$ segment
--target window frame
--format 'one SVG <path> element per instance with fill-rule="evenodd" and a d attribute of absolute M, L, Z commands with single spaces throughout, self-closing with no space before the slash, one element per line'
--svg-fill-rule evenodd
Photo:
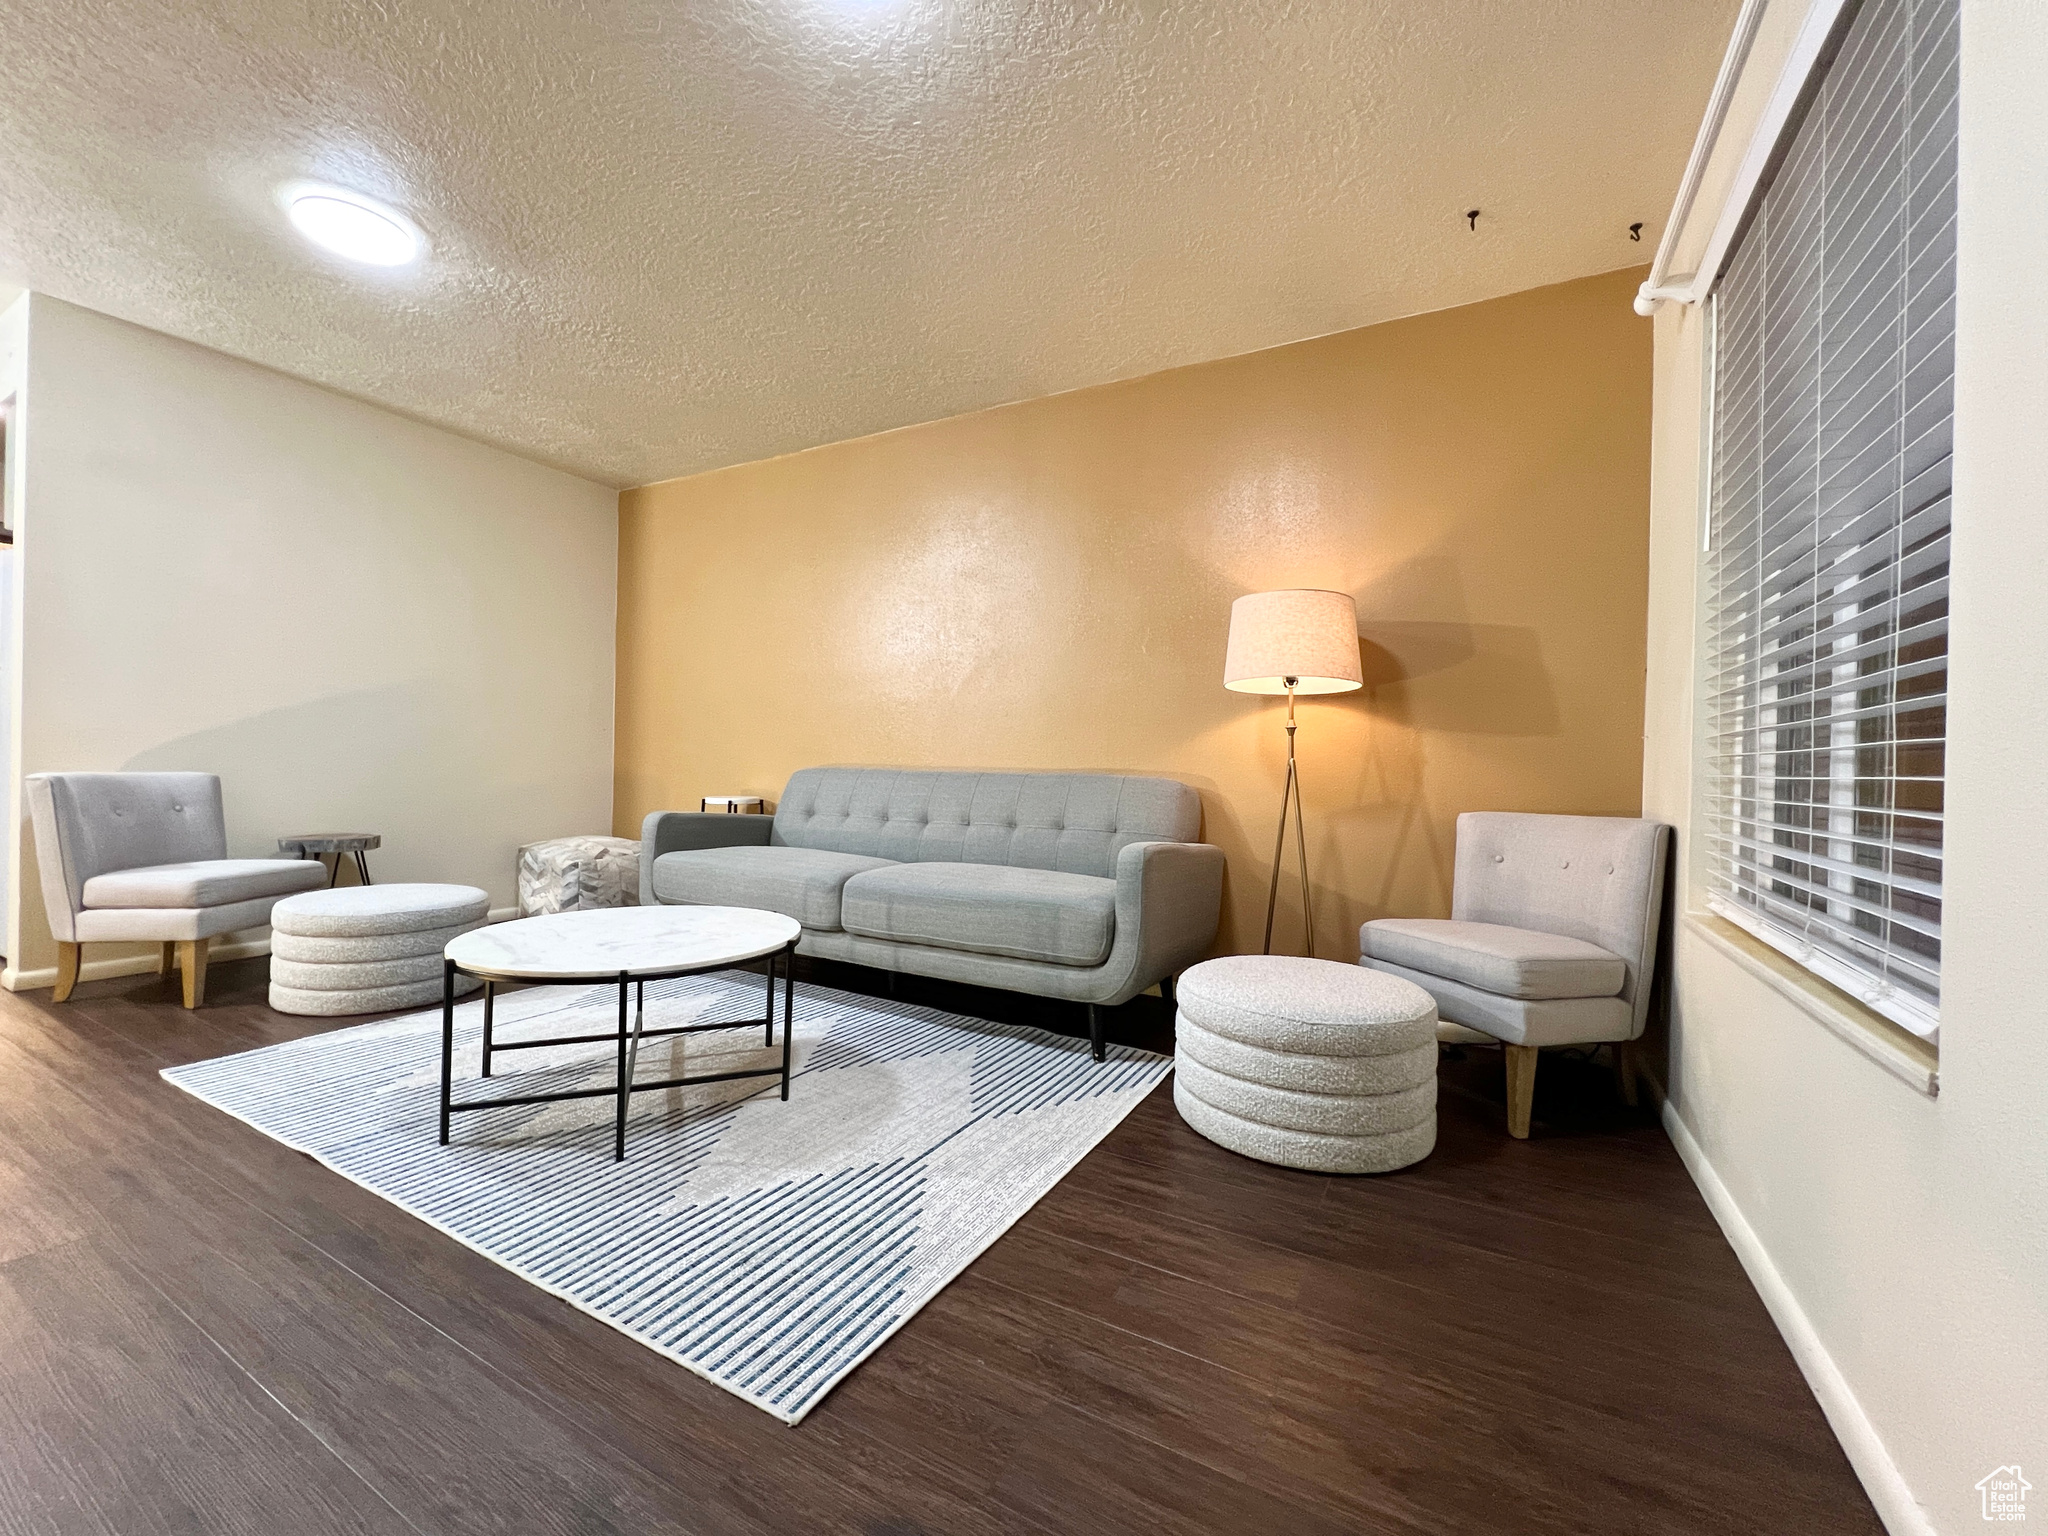
<path fill-rule="evenodd" d="M 1723 284 L 1754 229 L 1785 161 L 1794 153 L 1848 33 L 1865 7 L 1854 3 L 1844 6 L 1837 33 L 1815 63 L 1798 110 L 1787 119 L 1771 152 L 1771 169 L 1755 183 L 1734 238 L 1729 241 L 1699 307 L 1701 336 L 1693 675 L 1690 901 L 1696 923 L 1705 914 L 1730 924 L 1845 997 L 1851 1006 L 1912 1037 L 1918 1047 L 1936 1047 L 1940 1028 L 1940 958 L 1933 960 L 1936 990 L 1932 1003 L 1897 995 L 1881 967 L 1858 966 L 1772 922 L 1724 890 L 1714 871 L 1723 858 L 1725 794 L 1743 779 L 1726 775 L 1717 759 L 1717 730 L 1725 727 L 1726 692 L 1721 670 L 1727 657 L 1716 629 L 1727 584 L 1715 561 L 1717 473 L 1721 470 L 1720 433 Z M 1886 739 L 1892 760 L 1886 784 L 1898 783 L 1895 734 Z M 1752 708 L 1761 734 L 1767 704 L 1761 697 Z M 1946 734 L 1940 780 L 1947 782 Z M 1831 756 L 1845 748 L 1836 743 L 1822 750 Z M 1906 525 L 1903 515 L 1891 521 L 1895 532 Z M 1823 220 L 1828 211 L 1824 202 L 1812 215 Z M 1952 435 L 1954 415 L 1952 399 L 1947 415 Z M 1762 584 L 1751 600 L 1766 601 Z M 1899 664 L 1895 628 L 1893 672 Z M 1773 797 L 1771 807 L 1795 803 Z M 1891 702 L 1896 712 L 1900 701 L 1894 687 Z M 1814 801 L 1795 802 L 1811 810 Z M 1950 352 L 1949 379 L 1955 370 Z M 1953 288 L 1947 300 L 1953 313 Z"/>

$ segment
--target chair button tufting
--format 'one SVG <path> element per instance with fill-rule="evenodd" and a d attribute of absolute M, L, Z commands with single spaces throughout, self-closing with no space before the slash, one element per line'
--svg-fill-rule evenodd
<path fill-rule="evenodd" d="M 1570 869 L 1570 860 L 1560 860 L 1560 868 L 1565 869 Z"/>
<path fill-rule="evenodd" d="M 172 808 L 175 812 L 183 812 L 184 808 L 181 803 L 173 803 Z"/>
<path fill-rule="evenodd" d="M 1504 855 L 1497 853 L 1493 857 L 1493 861 L 1498 864 L 1504 862 Z"/>

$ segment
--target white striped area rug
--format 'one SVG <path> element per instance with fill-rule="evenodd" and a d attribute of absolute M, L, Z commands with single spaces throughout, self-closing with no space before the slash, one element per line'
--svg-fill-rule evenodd
<path fill-rule="evenodd" d="M 439 1009 L 163 1071 L 168 1081 L 318 1161 L 747 1401 L 793 1424 L 1049 1190 L 1170 1072 L 1168 1058 L 1116 1045 L 1098 1065 L 1083 1041 L 800 984 L 790 1101 L 781 1102 L 774 1078 L 634 1095 L 626 1163 L 612 1161 L 613 1098 L 458 1113 L 450 1147 L 438 1141 Z M 529 1050 L 495 1058 L 490 1083 L 479 1080 L 481 1001 L 457 1008 L 456 1100 L 615 1082 L 616 1046 L 600 1043 Z M 502 1042 L 616 1029 L 616 987 L 538 987 L 499 999 L 494 1036 Z M 726 973 L 647 985 L 648 1027 L 761 1016 L 762 979 Z M 637 1074 L 647 1080 L 779 1063 L 756 1028 L 646 1041 Z"/>

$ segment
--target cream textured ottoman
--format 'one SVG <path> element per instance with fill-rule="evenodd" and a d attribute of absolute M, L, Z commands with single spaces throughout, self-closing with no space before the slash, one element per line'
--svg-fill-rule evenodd
<path fill-rule="evenodd" d="M 577 836 L 549 840 L 523 846 L 519 851 L 517 881 L 520 916 L 526 917 L 578 910 L 632 906 L 639 904 L 640 842 L 607 836 Z"/>
<path fill-rule="evenodd" d="M 455 936 L 484 924 L 490 904 L 485 890 L 455 884 L 389 884 L 317 890 L 279 902 L 272 910 L 270 1007 L 283 1013 L 318 1016 L 357 1014 L 438 1002 L 443 992 L 443 948 Z M 458 995 L 482 986 L 478 978 L 457 975 Z"/>
<path fill-rule="evenodd" d="M 1181 1117 L 1201 1135 L 1231 1150 L 1279 1165 L 1324 1172 L 1359 1173 L 1392 1171 L 1423 1159 L 1434 1147 L 1437 1052 L 1435 1003 L 1420 987 L 1398 978 L 1336 962 L 1287 957 L 1239 956 L 1202 962 L 1179 978 L 1174 1098 Z"/>

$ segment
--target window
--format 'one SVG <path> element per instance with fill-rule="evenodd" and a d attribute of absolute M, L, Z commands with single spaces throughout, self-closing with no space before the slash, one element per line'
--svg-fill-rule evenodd
<path fill-rule="evenodd" d="M 1703 870 L 1710 906 L 1913 1033 L 1933 1038 L 1939 1021 L 1956 191 L 1957 0 L 1863 0 L 1726 266 L 1711 302 L 1711 406 L 1704 654 Z"/>

